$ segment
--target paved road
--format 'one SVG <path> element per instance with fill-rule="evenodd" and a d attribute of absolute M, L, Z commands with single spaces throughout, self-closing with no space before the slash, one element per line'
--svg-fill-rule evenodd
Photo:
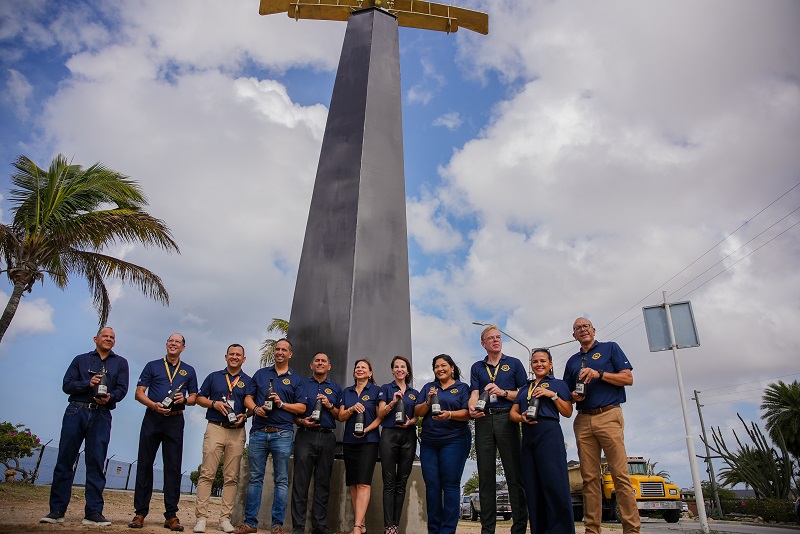
<path fill-rule="evenodd" d="M 744 524 L 736 522 L 724 522 L 717 521 L 709 523 L 711 533 L 760 534 L 800 534 L 800 528 L 795 528 L 783 526 L 779 527 L 775 526 L 748 524 Z M 642 520 L 641 527 L 641 532 L 648 534 L 665 534 L 670 532 L 675 533 L 679 532 L 686 533 L 701 533 L 699 521 L 686 520 L 682 520 L 677 523 L 669 524 L 660 520 Z"/>

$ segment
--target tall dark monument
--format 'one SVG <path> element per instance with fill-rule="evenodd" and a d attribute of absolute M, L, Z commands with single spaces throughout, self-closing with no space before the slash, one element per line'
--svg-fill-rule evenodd
<path fill-rule="evenodd" d="M 348 21 L 323 141 L 301 257 L 290 318 L 289 336 L 294 348 L 293 367 L 305 373 L 316 351 L 325 351 L 333 360 L 332 379 L 344 386 L 352 384 L 352 370 L 356 359 L 370 357 L 378 383 L 390 380 L 389 363 L 396 353 L 411 358 L 410 307 L 398 33 L 398 25 L 453 32 L 460 26 L 482 33 L 488 33 L 488 15 L 447 5 L 407 0 L 340 0 L 293 2 L 286 0 L 260 0 L 261 15 L 285 12 L 294 18 Z"/>

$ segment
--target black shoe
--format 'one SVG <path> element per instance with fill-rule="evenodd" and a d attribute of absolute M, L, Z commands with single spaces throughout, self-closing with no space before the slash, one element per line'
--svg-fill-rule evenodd
<path fill-rule="evenodd" d="M 107 520 L 101 513 L 95 513 L 85 517 L 82 522 L 83 525 L 107 526 L 111 525 L 111 521 Z"/>
<path fill-rule="evenodd" d="M 52 511 L 47 515 L 40 519 L 40 523 L 49 523 L 53 524 L 58 523 L 63 523 L 64 519 L 65 513 L 60 511 Z"/>

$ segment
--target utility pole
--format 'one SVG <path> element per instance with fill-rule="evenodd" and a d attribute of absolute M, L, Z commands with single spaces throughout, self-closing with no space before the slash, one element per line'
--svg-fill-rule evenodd
<path fill-rule="evenodd" d="M 717 518 L 722 517 L 722 509 L 717 486 L 711 457 L 704 424 L 699 397 L 699 391 L 694 389 L 694 396 L 692 399 L 696 401 L 706 452 L 706 457 L 704 458 L 707 464 L 708 472 L 710 476 L 710 480 L 715 506 L 717 513 Z"/>

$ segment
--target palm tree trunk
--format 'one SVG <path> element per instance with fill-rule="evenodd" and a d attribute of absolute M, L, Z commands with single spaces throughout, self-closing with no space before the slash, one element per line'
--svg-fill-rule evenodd
<path fill-rule="evenodd" d="M 0 342 L 1 342 L 18 308 L 25 286 L 22 282 L 16 282 L 10 298 L 0 319 Z"/>

